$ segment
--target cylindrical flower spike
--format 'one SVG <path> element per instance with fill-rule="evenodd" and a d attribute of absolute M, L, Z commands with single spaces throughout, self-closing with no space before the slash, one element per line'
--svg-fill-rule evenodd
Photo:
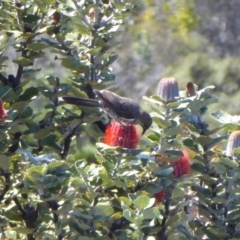
<path fill-rule="evenodd" d="M 240 147 L 240 130 L 235 130 L 237 131 L 233 131 L 230 135 L 228 139 L 228 141 L 226 149 L 226 155 L 229 156 L 233 156 L 233 150 Z"/>
<path fill-rule="evenodd" d="M 125 148 L 131 149 L 135 149 L 138 144 L 139 144 L 140 138 L 140 133 L 137 129 L 135 125 L 131 124 L 129 124 L 123 125 L 123 124 L 116 121 L 115 121 L 108 125 L 106 130 L 105 133 L 104 142 L 109 145 L 112 146 L 119 146 Z"/>
<path fill-rule="evenodd" d="M 179 88 L 178 83 L 175 78 L 165 78 L 161 79 L 158 85 L 157 94 L 159 97 L 167 103 L 170 102 L 175 101 L 175 98 L 178 97 L 179 97 Z"/>

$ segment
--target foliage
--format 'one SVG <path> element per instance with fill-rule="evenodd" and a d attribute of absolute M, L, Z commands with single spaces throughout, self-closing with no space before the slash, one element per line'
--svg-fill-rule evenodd
<path fill-rule="evenodd" d="M 202 115 L 206 114 L 208 106 L 218 100 L 212 94 L 213 87 L 208 87 L 197 92 L 196 96 L 186 97 L 184 91 L 172 102 L 165 102 L 159 96 L 145 97 L 150 109 L 153 122 L 151 129 L 143 136 L 138 147 L 133 149 L 124 148 L 115 143 L 110 146 L 103 142 L 102 136 L 108 126 L 108 118 L 102 111 L 65 105 L 60 97 L 66 94 L 88 98 L 94 98 L 93 88 L 100 89 L 110 85 L 115 78 L 111 66 L 117 57 L 118 35 L 122 33 L 124 20 L 136 6 L 135 1 L 77 1 L 73 0 L 56 2 L 51 0 L 37 1 L 28 0 L 14 2 L 7 0 L 0 3 L 1 44 L 0 61 L 0 96 L 7 113 L 1 107 L 0 142 L 0 159 L 0 235 L 4 239 L 146 239 L 151 237 L 157 239 L 227 239 L 239 237 L 239 176 L 238 143 L 230 152 L 230 156 L 226 156 L 222 146 L 222 141 L 227 138 L 226 133 L 240 128 L 238 118 L 218 110 L 210 114 L 223 125 L 211 128 L 202 119 Z M 47 51 L 54 54 L 54 58 L 67 73 L 68 78 L 60 79 L 58 74 L 44 76 L 45 68 L 39 69 L 35 66 L 36 61 L 44 57 Z M 191 162 L 191 172 L 182 176 L 182 168 L 178 159 L 184 160 L 182 149 L 190 154 Z M 182 14 L 193 14 L 190 10 L 184 10 L 178 16 L 183 22 L 182 28 L 193 27 Z M 7 60 L 17 65 L 16 73 L 3 71 Z M 17 57 L 11 61 L 5 53 L 10 46 L 14 49 Z M 164 189 L 164 198 L 159 205 L 154 197 Z M 88 144 L 89 149 L 94 148 L 95 157 L 83 147 Z M 126 136 L 123 128 L 118 123 L 118 132 Z M 138 141 L 137 131 L 134 125 L 132 135 Z M 41 71 L 44 77 L 36 78 Z M 181 173 L 174 176 L 176 169 Z M 225 135 L 220 135 L 218 131 L 223 131 Z"/>

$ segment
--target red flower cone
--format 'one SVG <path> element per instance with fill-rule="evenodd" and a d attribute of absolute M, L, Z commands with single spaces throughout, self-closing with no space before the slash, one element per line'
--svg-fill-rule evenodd
<path fill-rule="evenodd" d="M 156 199 L 156 201 L 158 204 L 163 202 L 165 195 L 165 190 L 161 190 L 161 191 L 157 193 L 154 195 Z"/>
<path fill-rule="evenodd" d="M 190 163 L 191 162 L 188 151 L 186 150 L 182 150 L 183 156 L 179 157 L 178 161 L 175 163 L 174 170 L 173 174 L 175 178 L 179 178 L 185 174 L 189 174 L 191 170 Z"/>
<path fill-rule="evenodd" d="M 185 174 L 189 174 L 191 172 L 191 168 L 190 164 L 191 162 L 189 154 L 187 150 L 184 149 L 182 150 L 183 156 L 179 157 L 177 162 L 175 164 L 173 174 L 175 178 L 179 178 L 183 176 Z M 161 190 L 161 191 L 157 193 L 154 195 L 158 204 L 162 202 L 163 202 L 165 195 L 165 190 Z"/>
<path fill-rule="evenodd" d="M 125 148 L 131 149 L 135 149 L 138 144 L 140 140 L 140 133 L 137 129 L 135 125 L 132 124 L 124 125 L 116 121 L 115 121 L 108 125 L 106 130 L 105 132 L 104 143 L 105 143 L 111 146 L 119 146 Z"/>
<path fill-rule="evenodd" d="M 4 109 L 2 101 L 0 99 L 0 119 L 5 119 L 7 116 L 7 114 Z"/>

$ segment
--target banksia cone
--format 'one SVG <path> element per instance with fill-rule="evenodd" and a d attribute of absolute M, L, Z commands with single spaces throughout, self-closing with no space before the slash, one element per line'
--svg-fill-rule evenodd
<path fill-rule="evenodd" d="M 185 174 L 189 174 L 191 170 L 190 163 L 190 158 L 189 154 L 187 150 L 182 150 L 183 156 L 179 157 L 177 162 L 175 164 L 173 174 L 175 178 L 179 178 Z M 154 195 L 156 199 L 157 203 L 159 203 L 163 202 L 165 195 L 166 191 L 165 190 L 161 190 L 161 191 Z"/>
<path fill-rule="evenodd" d="M 192 82 L 188 82 L 186 86 L 186 96 L 189 97 L 196 96 L 197 94 L 197 92 L 196 92 L 194 84 Z"/>
<path fill-rule="evenodd" d="M 7 116 L 7 114 L 4 109 L 2 101 L 0 99 L 0 119 L 5 119 Z"/>
<path fill-rule="evenodd" d="M 156 201 L 158 204 L 163 202 L 165 195 L 165 190 L 161 190 L 161 191 L 157 193 L 154 195 L 156 199 Z"/>
<path fill-rule="evenodd" d="M 178 161 L 175 163 L 174 170 L 173 174 L 175 178 L 179 178 L 185 174 L 186 174 L 190 173 L 191 169 L 190 164 L 190 159 L 189 154 L 187 150 L 182 150 L 183 156 L 179 157 Z"/>
<path fill-rule="evenodd" d="M 227 156 L 231 156 L 233 155 L 233 151 L 235 148 L 239 148 L 240 146 L 240 130 L 236 130 L 238 131 L 233 131 L 230 135 L 228 139 L 228 141 L 226 149 L 226 154 Z"/>
<path fill-rule="evenodd" d="M 175 78 L 165 78 L 161 79 L 158 85 L 157 94 L 160 98 L 167 102 L 171 102 L 176 100 L 174 99 L 177 97 L 179 97 L 179 90 L 178 83 Z"/>
<path fill-rule="evenodd" d="M 136 147 L 140 140 L 140 134 L 135 125 L 132 124 L 124 125 L 116 121 L 115 121 L 108 125 L 106 130 L 105 133 L 104 142 L 109 145 L 112 146 L 119 146 L 125 148 L 132 149 L 136 148 Z"/>

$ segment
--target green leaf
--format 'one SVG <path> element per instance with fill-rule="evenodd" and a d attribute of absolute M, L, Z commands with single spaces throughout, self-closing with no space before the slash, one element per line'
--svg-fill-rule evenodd
<path fill-rule="evenodd" d="M 154 219 L 159 217 L 160 215 L 159 209 L 157 207 L 153 207 L 151 208 L 150 208 L 143 210 L 142 214 L 145 220 L 146 219 Z"/>
<path fill-rule="evenodd" d="M 32 228 L 34 229 L 20 227 L 16 227 L 11 229 L 17 232 L 22 234 L 26 234 L 26 235 L 31 233 L 36 229 Z"/>
<path fill-rule="evenodd" d="M 1 86 L 0 89 L 0 97 L 3 101 L 7 101 L 8 103 L 8 101 L 12 102 L 13 100 L 17 99 L 17 95 L 16 94 L 11 87 L 7 86 Z"/>
<path fill-rule="evenodd" d="M 178 198 L 179 198 L 183 199 L 185 194 L 184 190 L 180 189 L 182 188 L 175 187 L 172 192 L 172 197 L 173 199 Z"/>
<path fill-rule="evenodd" d="M 151 206 L 153 203 L 152 203 L 150 198 L 147 196 L 139 196 L 134 200 L 134 204 L 136 207 L 137 208 L 140 210 L 144 209 Z"/>
<path fill-rule="evenodd" d="M 85 65 L 81 64 L 81 62 L 73 58 L 65 58 L 67 59 L 63 59 L 61 63 L 62 66 L 71 70 L 74 70 L 78 72 L 84 72 L 85 68 Z"/>
<path fill-rule="evenodd" d="M 35 42 L 37 43 L 31 43 L 27 44 L 27 48 L 30 50 L 32 50 L 36 51 L 36 50 L 40 51 L 48 47 L 48 45 L 44 43 L 40 42 Z"/>
<path fill-rule="evenodd" d="M 230 239 L 230 235 L 226 233 L 221 231 L 219 228 L 207 227 L 203 227 L 202 230 L 210 239 Z"/>
<path fill-rule="evenodd" d="M 238 166 L 238 163 L 234 161 L 229 159 L 230 158 L 225 158 L 221 157 L 219 160 L 219 162 L 220 162 L 225 165 L 229 167 L 233 168 Z"/>
<path fill-rule="evenodd" d="M 54 134 L 49 134 L 47 137 L 43 138 L 41 143 L 43 146 L 47 146 L 52 148 L 52 149 L 57 151 L 58 152 L 62 151 L 62 149 L 57 143 L 58 137 Z"/>
<path fill-rule="evenodd" d="M 10 166 L 10 158 L 8 156 L 1 154 L 0 157 L 0 168 L 4 170 L 8 170 Z"/>
<path fill-rule="evenodd" d="M 40 90 L 36 87 L 30 87 L 26 89 L 23 94 L 20 95 L 19 100 L 21 101 L 25 101 L 29 100 L 33 97 L 38 95 L 39 91 Z"/>
<path fill-rule="evenodd" d="M 202 187 L 195 184 L 193 185 L 192 186 L 192 190 L 195 191 L 200 194 L 204 197 L 208 198 L 212 196 L 212 193 L 209 189 L 205 188 Z"/>
<path fill-rule="evenodd" d="M 134 222 L 134 219 L 131 214 L 130 210 L 126 209 L 123 211 L 123 217 L 127 219 L 128 221 L 133 222 Z"/>
<path fill-rule="evenodd" d="M 13 62 L 18 64 L 22 66 L 31 66 L 33 63 L 33 61 L 23 57 L 18 58 L 17 60 L 13 60 Z"/>
<path fill-rule="evenodd" d="M 229 114 L 221 110 L 217 110 L 213 112 L 210 115 L 216 120 L 222 123 L 239 123 L 240 121 L 240 116 L 232 116 Z"/>
<path fill-rule="evenodd" d="M 34 134 L 34 138 L 41 140 L 47 136 L 48 136 L 49 133 L 50 135 L 51 129 L 49 128 L 42 128 L 44 129 L 40 129 L 37 133 Z"/>
<path fill-rule="evenodd" d="M 159 169 L 156 171 L 154 171 L 154 175 L 156 175 L 160 177 L 166 177 L 170 175 L 173 171 L 173 167 L 169 167 L 165 169 Z"/>
<path fill-rule="evenodd" d="M 125 204 L 125 205 L 130 206 L 131 206 L 132 202 L 129 198 L 124 197 L 120 197 L 117 199 Z"/>
<path fill-rule="evenodd" d="M 92 212 L 93 211 L 95 215 L 104 216 L 109 216 L 113 214 L 114 212 L 114 210 L 111 205 L 106 205 L 99 203 L 98 205 L 92 208 Z"/>
<path fill-rule="evenodd" d="M 26 23 L 32 24 L 36 22 L 40 19 L 40 16 L 31 14 L 27 14 L 29 15 L 24 15 L 23 17 L 23 21 Z"/>

